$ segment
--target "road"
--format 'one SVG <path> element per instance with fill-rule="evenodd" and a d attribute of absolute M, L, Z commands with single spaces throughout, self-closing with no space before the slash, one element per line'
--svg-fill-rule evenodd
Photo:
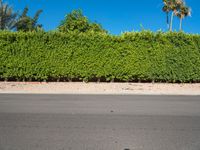
<path fill-rule="evenodd" d="M 127 96 L 101 95 L 20 95 L 0 94 L 0 150 L 200 150 L 200 96 L 143 96 L 125 95 Z"/>

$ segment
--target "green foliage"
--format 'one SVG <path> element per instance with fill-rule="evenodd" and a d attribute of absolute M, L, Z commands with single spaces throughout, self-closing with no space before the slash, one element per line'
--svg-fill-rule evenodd
<path fill-rule="evenodd" d="M 26 80 L 48 81 L 57 80 L 63 81 L 72 80 L 94 81 L 98 80 L 105 81 L 139 81 L 172 82 L 200 82 L 200 35 L 190 35 L 182 33 L 163 33 L 161 32 L 153 33 L 149 31 L 125 33 L 120 36 L 114 36 L 102 33 L 95 33 L 91 32 L 78 34 L 74 32 L 65 33 L 57 32 L 52 32 L 48 33 L 42 32 L 20 32 L 14 33 L 13 32 L 0 32 L 0 78 L 3 80 L 17 80 L 21 81 Z"/>
<path fill-rule="evenodd" d="M 94 32 L 99 32 L 106 33 L 106 32 L 102 27 L 100 24 L 95 23 L 91 23 L 86 16 L 84 16 L 81 10 L 75 10 L 73 11 L 67 15 L 63 21 L 61 21 L 61 23 L 59 27 L 58 26 L 59 31 L 67 33 L 65 32 L 91 32 L 89 31 Z"/>
<path fill-rule="evenodd" d="M 3 0 L 0 0 L 0 30 L 12 30 L 15 26 L 16 21 L 17 13 L 14 12 L 12 7 L 11 7 L 7 4 L 3 3 Z"/>
<path fill-rule="evenodd" d="M 29 10 L 27 6 L 25 9 L 24 7 L 24 10 L 22 14 L 19 18 L 15 26 L 16 26 L 17 31 L 25 31 L 23 32 L 32 31 L 38 31 L 38 30 L 40 31 L 42 27 L 42 25 L 41 24 L 37 24 L 39 17 L 42 12 L 42 10 L 38 10 L 34 16 L 33 18 L 29 16 L 27 16 L 28 10 Z"/>

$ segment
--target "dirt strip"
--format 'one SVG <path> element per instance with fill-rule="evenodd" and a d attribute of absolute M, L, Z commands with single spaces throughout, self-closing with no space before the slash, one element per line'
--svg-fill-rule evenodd
<path fill-rule="evenodd" d="M 175 84 L 153 83 L 87 83 L 77 82 L 73 83 L 69 82 L 58 82 L 54 83 L 38 82 L 0 82 L 0 93 L 9 93 L 30 94 L 28 93 L 37 94 L 136 94 L 157 95 L 200 95 L 200 84 Z"/>

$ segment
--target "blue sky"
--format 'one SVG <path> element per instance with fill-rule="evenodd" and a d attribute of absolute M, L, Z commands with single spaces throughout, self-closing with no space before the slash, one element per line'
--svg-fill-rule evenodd
<path fill-rule="evenodd" d="M 40 17 L 39 23 L 43 24 L 44 30 L 52 30 L 56 28 L 59 24 L 66 14 L 75 9 L 82 9 L 84 14 L 92 21 L 95 21 L 102 24 L 102 26 L 112 34 L 119 34 L 126 31 L 137 31 L 141 30 L 141 26 L 145 29 L 149 29 L 155 31 L 162 29 L 164 32 L 166 29 L 166 15 L 161 11 L 162 7 L 162 0 L 101 0 L 3 0 L 12 5 L 15 10 L 20 10 L 22 11 L 25 6 L 29 6 L 30 12 L 28 14 L 32 16 L 39 9 L 43 9 L 43 12 Z M 200 33 L 200 0 L 186 0 L 187 4 L 192 8 L 192 16 L 185 19 L 183 23 L 183 28 L 185 32 L 192 33 Z M 174 28 L 178 30 L 179 23 L 177 18 L 174 22 Z"/>

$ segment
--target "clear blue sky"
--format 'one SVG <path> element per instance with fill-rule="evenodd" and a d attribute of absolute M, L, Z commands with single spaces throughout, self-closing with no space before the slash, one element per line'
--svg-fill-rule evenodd
<path fill-rule="evenodd" d="M 92 21 L 95 21 L 102 24 L 102 26 L 112 34 L 119 34 L 125 31 L 137 31 L 141 30 L 141 24 L 144 29 L 148 29 L 156 31 L 161 29 L 165 31 L 166 29 L 166 15 L 161 11 L 162 7 L 162 0 L 101 0 L 3 0 L 12 5 L 15 10 L 22 10 L 25 6 L 29 6 L 30 11 L 29 14 L 32 15 L 39 9 L 43 9 L 44 12 L 41 14 L 39 22 L 42 24 L 45 30 L 52 30 L 56 28 L 65 15 L 74 9 L 82 9 L 84 14 Z M 192 33 L 200 33 L 200 0 L 186 0 L 187 4 L 192 8 L 192 16 L 184 20 L 183 24 L 183 28 L 185 32 Z M 179 20 L 175 19 L 174 28 L 178 29 L 178 21 Z"/>

